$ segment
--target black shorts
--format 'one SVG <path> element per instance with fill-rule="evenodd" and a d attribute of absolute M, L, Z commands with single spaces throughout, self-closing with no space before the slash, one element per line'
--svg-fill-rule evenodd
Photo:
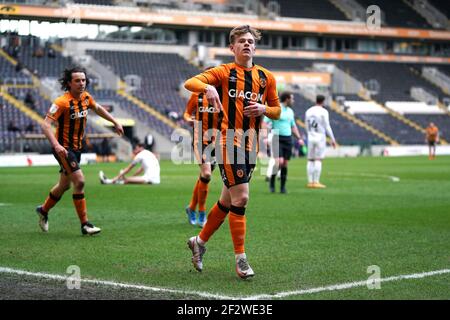
<path fill-rule="evenodd" d="M 73 173 L 79 170 L 80 170 L 81 153 L 82 152 L 69 149 L 65 149 L 69 152 L 68 153 L 67 157 L 63 158 L 62 158 L 57 154 L 56 153 L 54 149 L 52 147 L 52 152 L 54 156 L 60 165 L 60 171 L 58 172 L 62 173 L 62 172 L 66 175 Z"/>
<path fill-rule="evenodd" d="M 436 141 L 428 141 L 428 145 L 430 146 L 434 146 L 432 147 L 436 146 Z"/>
<path fill-rule="evenodd" d="M 273 150 L 273 154 L 271 155 L 275 158 L 283 158 L 286 160 L 290 160 L 290 159 L 292 155 L 292 146 L 293 148 L 292 140 L 292 136 L 278 136 L 274 135 L 272 142 Z M 277 143 L 277 139 L 278 141 L 278 146 Z"/>
<path fill-rule="evenodd" d="M 218 160 L 219 166 L 220 171 L 223 182 L 227 188 L 244 183 L 248 183 L 251 179 L 252 174 L 255 168 L 255 164 L 249 162 L 249 158 L 244 155 L 241 157 L 235 156 L 233 161 L 230 161 L 226 156 L 224 157 L 225 148 L 221 148 L 221 152 L 220 156 Z M 237 150 L 235 147 L 235 151 L 237 154 Z M 243 160 L 245 161 L 239 161 L 238 159 Z"/>

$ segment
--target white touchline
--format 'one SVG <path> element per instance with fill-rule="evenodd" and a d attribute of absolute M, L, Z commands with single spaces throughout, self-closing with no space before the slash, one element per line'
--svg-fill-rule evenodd
<path fill-rule="evenodd" d="M 389 179 L 394 182 L 399 182 L 401 178 L 394 176 L 380 174 L 368 173 L 347 172 L 338 172 L 340 173 L 332 172 L 328 173 L 331 175 L 354 176 L 361 176 L 366 177 L 381 178 L 385 178 Z"/>
<path fill-rule="evenodd" d="M 163 292 L 188 295 L 193 295 L 211 299 L 222 299 L 226 300 L 237 299 L 230 296 L 226 296 L 218 294 L 212 294 L 207 292 L 195 291 L 189 291 L 173 289 L 153 287 L 142 285 L 129 284 L 125 283 L 120 283 L 112 281 L 97 280 L 93 279 L 81 279 L 80 281 L 83 283 L 88 283 L 97 285 L 101 285 L 132 289 L 151 291 L 158 292 Z M 55 274 L 51 274 L 35 272 L 30 272 L 23 270 L 15 269 L 4 267 L 0 267 L 0 273 L 6 273 L 22 275 L 54 280 L 65 281 L 67 280 L 69 276 L 64 276 Z"/>
<path fill-rule="evenodd" d="M 265 294 L 246 297 L 244 298 L 249 300 L 281 298 L 289 296 L 311 294 L 326 291 L 334 291 L 348 289 L 358 287 L 367 286 L 367 280 L 362 280 L 364 281 L 353 282 L 333 285 L 322 287 L 300 290 L 294 291 L 282 292 L 274 294 Z M 401 280 L 408 279 L 416 279 L 428 277 L 443 274 L 450 273 L 450 269 L 444 269 L 440 270 L 420 273 L 405 275 L 394 276 L 386 278 L 381 278 L 378 282 L 388 282 Z"/>
<path fill-rule="evenodd" d="M 109 281 L 86 279 L 81 279 L 81 282 L 109 286 L 132 289 L 143 290 L 158 292 L 165 292 L 179 294 L 200 296 L 201 297 L 215 299 L 234 300 L 238 299 L 247 300 L 270 299 L 280 298 L 297 295 L 311 294 L 326 291 L 332 291 L 343 290 L 367 285 L 367 280 L 355 282 L 345 283 L 321 287 L 293 291 L 281 292 L 273 294 L 259 294 L 261 295 L 235 297 L 198 291 L 189 291 L 165 288 L 152 287 L 143 285 L 128 284 Z M 64 281 L 68 280 L 67 276 L 52 274 L 30 272 L 23 270 L 15 269 L 4 267 L 0 267 L 0 273 L 7 273 L 30 276 L 41 278 Z M 393 276 L 386 278 L 381 278 L 379 282 L 388 282 L 409 279 L 418 279 L 443 274 L 450 273 L 450 269 L 444 269 L 440 270 L 406 275 Z"/>

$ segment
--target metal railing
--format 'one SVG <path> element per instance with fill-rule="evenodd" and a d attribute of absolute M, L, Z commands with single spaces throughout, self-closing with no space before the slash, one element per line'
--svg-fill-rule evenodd
<path fill-rule="evenodd" d="M 449 29 L 449 22 L 446 16 L 433 6 L 426 0 L 410 0 L 406 2 L 408 3 L 421 15 L 435 28 L 442 28 Z"/>
<path fill-rule="evenodd" d="M 445 92 L 450 95 L 450 77 L 441 72 L 436 68 L 432 67 L 423 67 L 422 70 L 422 76 L 426 79 L 439 87 Z"/>
<path fill-rule="evenodd" d="M 412 87 L 410 90 L 410 94 L 412 98 L 418 101 L 424 102 L 428 104 L 429 105 L 437 105 L 438 101 L 439 101 L 438 98 L 433 95 L 422 88 L 420 87 Z"/>

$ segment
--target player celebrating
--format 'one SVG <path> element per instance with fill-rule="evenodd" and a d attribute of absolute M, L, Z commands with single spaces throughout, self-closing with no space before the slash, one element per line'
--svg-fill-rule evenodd
<path fill-rule="evenodd" d="M 118 135 L 123 135 L 123 128 L 103 107 L 98 104 L 86 90 L 89 80 L 84 69 L 80 67 L 74 67 L 69 69 L 65 69 L 62 76 L 59 80 L 62 89 L 66 91 L 64 95 L 57 98 L 49 109 L 42 125 L 43 132 L 51 144 L 53 153 L 61 168 L 59 181 L 51 190 L 43 205 L 37 206 L 36 211 L 39 217 L 39 224 L 43 232 L 48 232 L 48 213 L 56 204 L 73 183 L 73 202 L 80 221 L 82 234 L 87 234 L 91 235 L 99 233 L 101 229 L 88 222 L 86 202 L 84 194 L 84 176 L 80 166 L 81 150 L 89 109 L 94 111 L 103 118 L 113 123 Z M 56 134 L 53 133 L 51 127 L 53 123 L 57 124 Z"/>
<path fill-rule="evenodd" d="M 190 225 L 198 224 L 198 226 L 203 227 L 206 221 L 206 201 L 208 193 L 208 187 L 214 167 L 212 164 L 215 151 L 214 149 L 207 149 L 207 146 L 214 143 L 218 124 L 219 114 L 215 108 L 209 104 L 204 93 L 193 93 L 187 104 L 183 117 L 194 129 L 193 142 L 194 153 L 199 164 L 200 168 L 200 174 L 194 187 L 190 203 L 186 208 L 186 212 Z M 196 210 L 197 203 L 199 210 L 198 219 L 196 219 Z"/>
<path fill-rule="evenodd" d="M 429 158 L 430 160 L 434 160 L 436 156 L 436 144 L 439 143 L 439 130 L 437 126 L 432 122 L 430 122 L 428 127 L 426 129 L 426 142 L 428 143 L 429 149 Z"/>
<path fill-rule="evenodd" d="M 205 244 L 221 225 L 229 212 L 229 223 L 234 249 L 237 275 L 243 279 L 254 276 L 254 272 L 248 262 L 245 251 L 246 219 L 245 213 L 249 195 L 249 182 L 255 166 L 250 157 L 256 158 L 256 151 L 258 143 L 258 135 L 262 116 L 265 115 L 272 119 L 278 119 L 280 114 L 279 100 L 276 90 L 276 82 L 274 76 L 266 69 L 253 63 L 253 57 L 255 53 L 255 42 L 260 39 L 260 32 L 246 24 L 232 29 L 229 36 L 230 48 L 234 55 L 235 59 L 234 63 L 225 64 L 206 71 L 186 81 L 185 88 L 193 92 L 204 93 L 209 103 L 223 111 L 223 117 L 220 123 L 220 150 L 216 150 L 219 166 L 224 184 L 220 198 L 216 205 L 210 210 L 206 223 L 198 236 L 191 237 L 188 241 L 188 245 L 192 252 L 192 262 L 197 271 L 202 271 L 203 267 L 202 259 L 206 249 Z M 216 87 L 221 88 L 222 96 L 218 94 Z"/>
<path fill-rule="evenodd" d="M 126 168 L 120 171 L 119 175 L 111 179 L 107 179 L 102 170 L 99 172 L 100 182 L 103 184 L 160 184 L 160 169 L 159 162 L 155 155 L 151 152 L 145 148 L 145 144 L 141 143 L 137 143 L 133 150 L 134 159 Z M 135 173 L 133 177 L 125 177 L 125 175 L 131 171 L 138 164 L 142 165 Z M 143 176 L 139 176 L 142 172 Z"/>
<path fill-rule="evenodd" d="M 323 106 L 325 99 L 324 95 L 318 95 L 316 98 L 316 105 L 311 107 L 306 111 L 305 118 L 305 122 L 307 131 L 308 149 L 308 154 L 307 171 L 308 181 L 307 188 L 325 188 L 327 187 L 319 182 L 322 168 L 322 160 L 325 156 L 326 144 L 326 133 L 330 137 L 333 148 L 336 148 L 336 142 L 329 121 L 329 113 Z"/>

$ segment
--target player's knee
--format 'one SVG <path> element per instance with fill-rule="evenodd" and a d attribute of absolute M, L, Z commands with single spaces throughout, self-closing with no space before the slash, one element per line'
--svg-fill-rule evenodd
<path fill-rule="evenodd" d="M 228 199 L 223 199 L 221 197 L 219 201 L 222 206 L 229 209 L 231 206 L 231 201 Z"/>
<path fill-rule="evenodd" d="M 239 207 L 245 207 L 247 204 L 249 200 L 249 198 L 248 194 L 243 194 L 233 201 L 233 205 Z"/>
<path fill-rule="evenodd" d="M 74 181 L 74 188 L 79 191 L 83 190 L 85 185 L 85 184 L 84 180 L 76 180 L 78 181 Z"/>
<path fill-rule="evenodd" d="M 203 176 L 201 177 L 207 180 L 210 180 L 211 178 L 211 172 L 207 171 L 206 172 L 202 172 L 201 176 Z"/>

